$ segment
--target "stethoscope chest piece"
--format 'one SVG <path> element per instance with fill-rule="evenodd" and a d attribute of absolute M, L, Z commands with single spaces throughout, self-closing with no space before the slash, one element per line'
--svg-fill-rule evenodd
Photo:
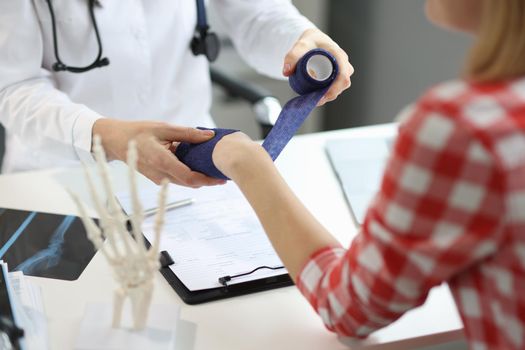
<path fill-rule="evenodd" d="M 210 28 L 208 24 L 204 0 L 196 0 L 197 10 L 197 24 L 195 29 L 195 33 L 190 45 L 193 54 L 197 56 L 202 54 L 207 58 L 210 63 L 216 60 L 220 51 L 220 42 L 216 33 L 209 31 Z"/>
<path fill-rule="evenodd" d="M 192 40 L 191 44 L 191 48 L 192 52 L 195 56 L 201 55 L 201 54 L 205 55 L 209 62 L 214 62 L 218 57 L 220 50 L 220 42 L 218 37 L 216 33 L 212 32 L 207 32 L 203 34 L 196 32 L 196 34 Z"/>

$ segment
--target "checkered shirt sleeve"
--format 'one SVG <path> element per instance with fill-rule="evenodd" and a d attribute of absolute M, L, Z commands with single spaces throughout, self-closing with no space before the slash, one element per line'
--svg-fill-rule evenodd
<path fill-rule="evenodd" d="M 468 125 L 453 117 L 456 113 L 455 106 L 450 104 L 432 104 L 422 98 L 401 126 L 380 187 L 367 213 L 363 226 L 348 250 L 326 248 L 316 252 L 306 264 L 298 276 L 297 286 L 321 317 L 327 328 L 345 336 L 362 337 L 394 321 L 406 311 L 423 303 L 430 289 L 444 281 L 456 278 L 478 262 L 496 251 L 500 240 L 503 208 L 500 172 L 491 154 Z M 467 313 L 459 306 L 464 322 Z"/>

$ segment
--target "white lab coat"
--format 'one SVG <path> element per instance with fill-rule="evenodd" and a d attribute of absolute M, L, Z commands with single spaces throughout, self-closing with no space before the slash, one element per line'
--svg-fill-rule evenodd
<path fill-rule="evenodd" d="M 103 44 L 104 56 L 110 59 L 110 66 L 79 74 L 52 71 L 51 66 L 55 62 L 50 15 L 45 0 L 0 0 L 0 121 L 7 130 L 7 148 L 2 171 L 8 172 L 75 164 L 79 159 L 90 162 L 91 132 L 94 121 L 102 117 L 130 120 L 155 119 L 186 126 L 212 126 L 213 122 L 209 114 L 211 99 L 211 87 L 207 62 L 204 56 L 194 57 L 189 47 L 196 23 L 196 6 L 194 0 L 100 0 L 103 7 L 95 12 Z M 222 23 L 243 58 L 259 72 L 280 78 L 284 56 L 303 31 L 313 26 L 308 20 L 301 16 L 288 0 L 210 0 L 210 9 Z M 92 24 L 88 14 L 88 0 L 53 0 L 57 23 L 59 54 L 64 63 L 74 66 L 89 65 L 97 55 L 98 49 Z"/>

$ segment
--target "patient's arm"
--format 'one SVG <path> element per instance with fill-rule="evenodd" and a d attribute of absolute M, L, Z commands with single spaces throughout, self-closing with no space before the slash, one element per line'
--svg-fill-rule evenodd
<path fill-rule="evenodd" d="M 409 120 L 402 126 L 384 175 L 380 191 L 369 209 L 361 231 L 353 241 L 349 250 L 344 249 L 315 219 L 294 195 L 276 169 L 264 149 L 239 133 L 228 136 L 218 143 L 212 158 L 219 169 L 236 182 L 255 210 L 277 252 L 300 290 L 319 314 L 328 328 L 340 334 L 361 337 L 396 320 L 406 311 L 423 303 L 429 290 L 443 281 L 448 281 L 454 288 L 478 273 L 480 262 L 498 251 L 503 235 L 501 215 L 504 211 L 501 174 L 491 154 L 470 130 L 455 118 L 436 113 L 423 104 L 424 109 L 417 109 Z"/>
<path fill-rule="evenodd" d="M 213 154 L 213 161 L 222 172 L 236 182 L 239 187 L 253 207 L 273 245 L 294 280 L 313 253 L 324 247 L 341 247 L 338 242 L 311 214 L 298 199 L 285 182 L 275 167 L 268 153 L 258 144 L 253 142 L 245 135 L 241 133 L 236 133 L 224 137 L 217 145 Z"/>

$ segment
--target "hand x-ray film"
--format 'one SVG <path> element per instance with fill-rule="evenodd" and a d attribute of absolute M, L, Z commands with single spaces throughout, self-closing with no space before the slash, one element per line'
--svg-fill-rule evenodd
<path fill-rule="evenodd" d="M 78 217 L 0 208 L 0 259 L 8 263 L 11 271 L 22 271 L 26 275 L 67 280 L 74 280 L 78 278 L 96 252 L 92 244 L 88 239 L 83 225 Z"/>

